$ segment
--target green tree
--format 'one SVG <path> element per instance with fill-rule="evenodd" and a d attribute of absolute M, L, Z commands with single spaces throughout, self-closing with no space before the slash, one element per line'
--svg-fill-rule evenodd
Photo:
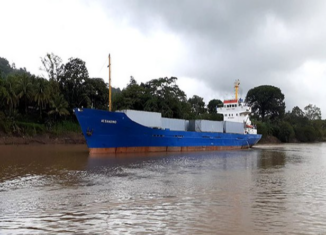
<path fill-rule="evenodd" d="M 4 85 L 5 85 L 5 81 L 2 77 L 0 72 L 0 110 L 3 110 L 1 111 L 5 110 L 6 106 L 5 108 L 5 103 L 4 98 L 6 91 L 6 89 Z"/>
<path fill-rule="evenodd" d="M 292 110 L 291 114 L 292 114 L 293 117 L 304 117 L 305 113 L 297 106 L 295 106 Z"/>
<path fill-rule="evenodd" d="M 217 107 L 221 107 L 223 106 L 223 102 L 221 100 L 217 99 L 214 99 L 210 100 L 207 106 L 208 110 L 209 113 L 212 114 L 216 114 L 217 112 Z"/>
<path fill-rule="evenodd" d="M 284 95 L 279 88 L 273 86 L 267 85 L 260 86 L 249 90 L 246 97 L 246 101 L 252 108 L 253 113 L 260 119 L 264 122 L 266 118 L 273 120 L 277 118 L 281 119 L 285 112 L 285 108 Z"/>
<path fill-rule="evenodd" d="M 144 109 L 148 111 L 152 111 L 161 112 L 164 117 L 177 118 L 184 118 L 183 108 L 185 107 L 186 100 L 186 96 L 184 92 L 180 89 L 176 83 L 177 79 L 176 77 L 171 77 L 169 78 L 165 77 L 165 78 L 154 79 L 141 86 L 145 88 L 144 96 L 146 97 L 146 103 L 145 101 Z"/>
<path fill-rule="evenodd" d="M 28 102 L 33 99 L 33 91 L 34 93 L 32 81 L 30 77 L 26 74 L 20 74 L 22 75 L 18 75 L 16 87 L 17 94 L 18 98 L 22 100 L 23 102 L 25 114 L 27 113 Z"/>
<path fill-rule="evenodd" d="M 317 141 L 315 140 L 318 138 L 318 134 L 317 131 L 312 127 L 314 126 L 312 126 L 308 125 L 310 126 L 305 126 L 304 129 L 304 134 L 307 139 L 306 141 L 311 142 Z"/>
<path fill-rule="evenodd" d="M 265 136 L 269 136 L 274 135 L 275 130 L 273 129 L 275 129 L 271 123 L 269 122 L 265 122 L 257 121 L 256 126 L 257 124 L 257 128 L 258 134 L 262 134 L 263 138 Z"/>
<path fill-rule="evenodd" d="M 12 75 L 17 75 L 26 74 L 30 76 L 32 75 L 25 69 L 27 68 L 21 68 L 17 69 L 14 63 L 11 66 L 9 63 L 7 59 L 0 57 L 0 77 L 1 75 L 4 79 L 5 78 L 11 74 Z"/>
<path fill-rule="evenodd" d="M 52 54 L 54 53 L 49 54 L 49 53 L 43 58 L 41 58 L 41 61 L 43 66 L 44 67 L 40 69 L 44 71 L 47 73 L 49 80 L 57 81 L 58 83 L 59 79 L 59 78 L 62 74 L 63 70 L 63 66 L 61 58 L 59 56 Z"/>
<path fill-rule="evenodd" d="M 18 103 L 19 99 L 17 95 L 16 94 L 15 88 L 16 82 L 16 77 L 12 76 L 7 77 L 9 78 L 4 79 L 3 83 L 3 87 L 0 92 L 1 92 L 1 98 L 7 106 L 9 111 L 9 114 L 11 114 L 16 107 Z"/>
<path fill-rule="evenodd" d="M 93 107 L 100 109 L 107 109 L 108 105 L 109 88 L 108 90 L 107 85 L 101 78 L 90 78 L 85 80 L 85 93 L 89 99 L 90 105 Z M 116 91 L 113 87 L 112 92 Z"/>
<path fill-rule="evenodd" d="M 144 103 L 146 102 L 145 95 L 145 89 L 144 87 L 137 84 L 136 80 L 132 77 L 131 77 L 130 81 L 127 86 L 127 87 L 122 90 L 121 93 L 117 93 L 114 97 L 113 109 L 116 110 L 130 109 L 139 110 L 144 110 Z"/>
<path fill-rule="evenodd" d="M 301 126 L 308 125 L 309 123 L 309 121 L 307 117 L 305 117 L 305 113 L 297 106 L 295 106 L 292 110 L 292 111 L 288 113 L 284 116 L 284 120 L 285 120 L 291 124 L 291 125 L 296 126 Z"/>
<path fill-rule="evenodd" d="M 138 85 L 135 79 L 131 77 L 130 81 L 126 88 L 121 91 L 123 92 L 115 94 L 115 98 L 114 109 L 128 109 L 143 110 L 157 112 L 161 112 L 163 117 L 180 118 L 186 118 L 188 106 L 185 93 L 180 89 L 176 83 L 177 79 L 176 77 L 154 79 L 144 84 Z"/>
<path fill-rule="evenodd" d="M 316 105 L 308 104 L 310 105 L 308 105 L 304 108 L 305 112 L 305 116 L 310 120 L 321 120 L 321 112 L 320 108 L 316 107 Z"/>
<path fill-rule="evenodd" d="M 9 63 L 9 61 L 7 59 L 0 57 L 0 77 L 4 77 L 3 78 L 10 74 L 13 70 Z"/>
<path fill-rule="evenodd" d="M 205 103 L 202 97 L 200 97 L 196 95 L 192 96 L 194 97 L 188 99 L 188 103 L 190 104 L 191 108 L 191 112 L 193 113 L 194 117 L 198 117 L 199 115 L 207 113 L 205 107 Z"/>
<path fill-rule="evenodd" d="M 40 117 L 42 117 L 42 111 L 45 107 L 50 101 L 51 90 L 50 89 L 50 84 L 47 80 L 42 78 L 38 78 L 36 81 L 35 87 L 34 100 L 37 104 L 40 111 Z"/>
<path fill-rule="evenodd" d="M 69 115 L 69 111 L 67 109 L 69 106 L 67 102 L 64 98 L 62 94 L 55 94 L 55 96 L 51 99 L 50 104 L 50 106 L 51 110 L 47 113 L 50 115 L 54 115 L 55 119 L 56 119 L 59 117 L 66 116 L 64 115 Z"/>
<path fill-rule="evenodd" d="M 87 95 L 85 83 L 89 76 L 86 66 L 85 62 L 80 59 L 76 58 L 70 58 L 68 62 L 64 65 L 62 74 L 59 78 L 59 84 L 61 93 L 63 94 L 69 105 L 70 109 L 77 107 L 90 107 L 91 103 L 90 99 Z"/>
<path fill-rule="evenodd" d="M 301 142 L 312 142 L 317 140 L 321 140 L 323 136 L 323 121 L 320 119 L 313 120 L 309 120 L 307 114 L 300 109 L 300 108 L 296 106 L 292 110 L 292 112 L 288 112 L 284 117 L 284 121 L 290 123 L 293 128 L 295 135 L 296 140 L 300 141 Z M 308 105 L 305 110 L 311 115 L 310 118 L 316 117 L 317 116 L 318 118 L 318 108 L 315 107 L 311 105 Z M 281 132 L 282 127 L 278 128 Z M 313 111 L 317 109 L 317 112 Z"/>
<path fill-rule="evenodd" d="M 292 126 L 287 122 L 284 122 L 284 121 L 280 123 L 279 128 L 278 138 L 283 142 L 289 142 L 294 138 L 295 134 Z"/>

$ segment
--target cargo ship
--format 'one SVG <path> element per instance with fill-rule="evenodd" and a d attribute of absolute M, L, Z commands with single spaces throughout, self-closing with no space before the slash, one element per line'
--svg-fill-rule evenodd
<path fill-rule="evenodd" d="M 235 98 L 230 100 L 224 100 L 223 107 L 217 107 L 217 113 L 223 115 L 224 121 L 194 120 L 175 119 L 162 117 L 161 113 L 132 110 L 111 111 L 83 108 L 75 108 L 74 111 L 80 125 L 88 147 L 90 154 L 107 153 L 144 152 L 208 151 L 242 149 L 246 149 L 252 147 L 261 139 L 261 135 L 257 134 L 257 130 L 255 126 L 251 124 L 250 118 L 251 109 L 242 99 L 238 99 L 238 89 L 240 83 L 238 79 L 235 83 Z"/>

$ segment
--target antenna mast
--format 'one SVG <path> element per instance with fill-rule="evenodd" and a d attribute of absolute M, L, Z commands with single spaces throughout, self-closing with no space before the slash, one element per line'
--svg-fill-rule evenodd
<path fill-rule="evenodd" d="M 109 111 L 112 111 L 112 107 L 111 96 L 111 66 L 110 53 L 108 57 L 109 61 L 109 66 L 108 64 L 109 70 Z"/>

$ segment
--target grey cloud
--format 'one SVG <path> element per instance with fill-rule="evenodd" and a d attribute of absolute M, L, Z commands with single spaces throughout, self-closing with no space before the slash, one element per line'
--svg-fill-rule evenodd
<path fill-rule="evenodd" d="M 291 78 L 284 84 L 284 79 L 280 76 L 288 74 L 302 66 L 305 61 L 310 60 L 326 61 L 326 48 L 323 44 L 326 40 L 326 28 L 324 27 L 326 7 L 326 2 L 315 0 L 310 1 L 300 0 L 276 0 L 272 1 L 254 0 L 241 1 L 235 0 L 163 0 L 153 0 L 149 1 L 139 0 L 122 0 L 111 3 L 103 2 L 103 4 L 114 17 L 122 22 L 126 22 L 146 34 L 159 28 L 178 35 L 187 46 L 189 50 L 186 58 L 175 66 L 174 71 L 185 76 L 198 78 L 206 82 L 208 87 L 211 87 L 217 91 L 223 91 L 230 88 L 229 82 L 238 79 L 242 79 L 243 90 L 247 90 L 257 85 L 268 84 L 282 87 L 286 90 L 290 90 Z M 269 26 L 282 28 L 286 34 L 284 39 L 274 31 L 270 31 Z M 292 101 L 287 107 L 295 105 Z"/>

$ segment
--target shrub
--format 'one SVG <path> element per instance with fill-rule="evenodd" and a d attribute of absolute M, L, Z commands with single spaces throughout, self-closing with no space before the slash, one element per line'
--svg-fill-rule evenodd
<path fill-rule="evenodd" d="M 264 136 L 272 135 L 274 134 L 274 130 L 275 128 L 271 123 L 267 122 L 262 122 L 258 121 L 257 124 L 257 128 L 258 134 L 262 134 Z"/>
<path fill-rule="evenodd" d="M 295 136 L 298 141 L 303 142 L 307 142 L 307 138 L 304 132 L 304 128 L 302 127 L 296 127 L 294 128 L 295 134 Z"/>
<path fill-rule="evenodd" d="M 45 128 L 43 124 L 30 123 L 22 122 L 17 122 L 16 124 L 20 129 L 21 133 L 22 133 L 29 136 L 35 136 L 37 134 L 43 134 L 45 132 Z"/>
<path fill-rule="evenodd" d="M 268 134 L 268 130 L 266 124 L 261 122 L 257 122 L 257 130 L 258 134 L 262 134 L 262 136 L 267 136 Z"/>
<path fill-rule="evenodd" d="M 311 126 L 308 126 L 304 127 L 304 133 L 306 137 L 308 142 L 311 142 L 316 141 L 317 137 L 318 139 L 318 134 L 316 130 Z"/>
<path fill-rule="evenodd" d="M 295 134 L 292 126 L 287 122 L 282 121 L 279 125 L 278 139 L 283 142 L 288 142 L 292 139 L 294 138 Z"/>
<path fill-rule="evenodd" d="M 55 124 L 51 131 L 52 133 L 58 135 L 67 132 L 81 132 L 81 129 L 78 123 L 73 121 L 66 121 L 68 120 Z"/>
<path fill-rule="evenodd" d="M 4 113 L 2 112 L 0 112 L 0 131 L 2 131 L 7 134 L 11 134 L 10 128 L 10 124 L 7 119 Z"/>

